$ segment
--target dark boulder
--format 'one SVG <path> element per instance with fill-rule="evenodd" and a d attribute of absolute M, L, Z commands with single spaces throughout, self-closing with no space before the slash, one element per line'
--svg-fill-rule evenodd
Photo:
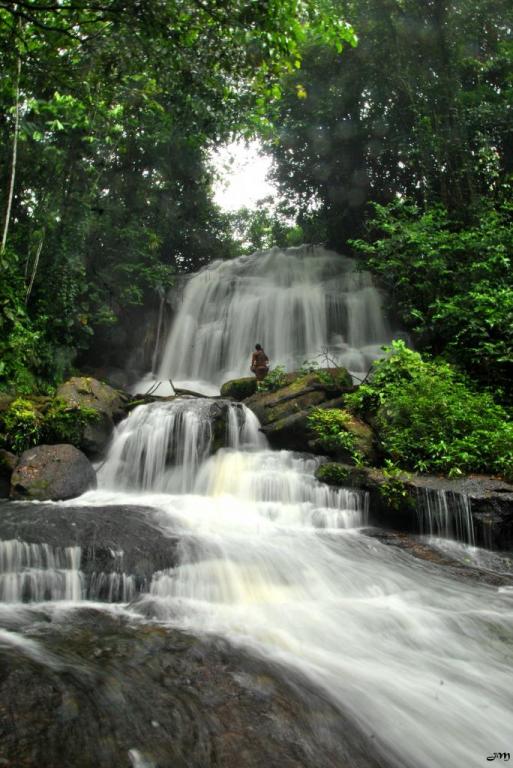
<path fill-rule="evenodd" d="M 251 396 L 256 393 L 257 385 L 257 381 L 255 377 L 251 376 L 228 381 L 223 384 L 220 391 L 221 397 L 229 398 L 237 401 L 241 401 Z"/>
<path fill-rule="evenodd" d="M 51 500 L 63 500 L 73 498 L 96 486 L 96 473 L 88 459 L 81 451 L 69 444 L 58 444 L 37 446 L 22 453 L 11 478 L 11 498 L 16 499 Z"/>
<path fill-rule="evenodd" d="M 273 447 L 299 451 L 309 450 L 318 453 L 348 459 L 349 456 L 337 449 L 323 444 L 311 430 L 308 418 L 314 408 L 341 408 L 344 402 L 342 392 L 352 388 L 350 375 L 343 369 L 324 369 L 317 372 L 301 375 L 295 375 L 286 385 L 272 392 L 259 392 L 245 401 L 245 405 L 252 410 L 259 419 L 264 433 Z M 355 447 L 368 461 L 375 460 L 374 438 L 372 430 L 366 423 L 348 413 L 348 418 L 343 429 L 354 436 Z"/>
<path fill-rule="evenodd" d="M 125 768 L 131 765 L 164 768 L 377 768 L 389 765 L 379 754 L 374 736 L 365 734 L 298 673 L 246 653 L 220 640 L 197 639 L 178 630 L 144 623 L 88 607 L 68 612 L 64 618 L 42 609 L 36 612 L 37 633 L 24 642 L 0 647 L 0 764 L 30 768 Z M 21 636 L 26 628 L 16 627 Z"/>
<path fill-rule="evenodd" d="M 157 571 L 175 567 L 177 560 L 177 547 L 178 539 L 167 532 L 169 522 L 166 516 L 166 532 L 159 522 L 159 513 L 154 509 L 135 506 L 76 507 L 59 505 L 0 502 L 0 542 L 18 540 L 29 544 L 46 545 L 54 554 L 54 561 L 60 561 L 59 554 L 69 547 L 81 547 L 79 567 L 84 577 L 85 596 L 94 599 L 122 600 L 122 577 L 131 577 L 133 594 L 148 589 L 153 575 Z"/>

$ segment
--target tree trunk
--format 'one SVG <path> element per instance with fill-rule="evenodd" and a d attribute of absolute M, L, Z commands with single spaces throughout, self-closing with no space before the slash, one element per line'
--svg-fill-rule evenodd
<path fill-rule="evenodd" d="M 21 58 L 18 54 L 17 63 L 16 98 L 15 111 L 15 124 L 13 142 L 12 160 L 9 187 L 2 239 L 0 251 L 1 256 L 5 251 L 11 215 L 12 204 L 14 193 L 14 189 L 16 170 L 20 115 L 20 91 L 21 69 Z"/>

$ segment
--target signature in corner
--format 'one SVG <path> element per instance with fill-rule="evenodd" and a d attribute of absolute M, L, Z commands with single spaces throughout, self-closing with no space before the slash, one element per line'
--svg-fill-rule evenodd
<path fill-rule="evenodd" d="M 498 752 L 495 752 L 486 757 L 487 761 L 502 760 L 506 762 L 510 760 L 510 753 L 502 752 L 496 753 Z"/>

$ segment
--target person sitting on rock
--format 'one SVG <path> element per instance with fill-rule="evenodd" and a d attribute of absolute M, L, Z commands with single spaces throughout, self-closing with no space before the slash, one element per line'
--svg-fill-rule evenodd
<path fill-rule="evenodd" d="M 258 382 L 262 381 L 266 376 L 269 371 L 269 359 L 260 344 L 256 344 L 255 348 L 255 352 L 253 352 L 250 369 L 254 374 Z"/>

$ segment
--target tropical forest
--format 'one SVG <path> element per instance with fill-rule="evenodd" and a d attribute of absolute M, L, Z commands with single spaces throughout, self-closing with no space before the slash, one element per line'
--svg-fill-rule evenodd
<path fill-rule="evenodd" d="M 13 768 L 473 768 L 511 760 L 513 601 L 513 6 L 510 0 L 0 0 L 0 764 Z"/>

